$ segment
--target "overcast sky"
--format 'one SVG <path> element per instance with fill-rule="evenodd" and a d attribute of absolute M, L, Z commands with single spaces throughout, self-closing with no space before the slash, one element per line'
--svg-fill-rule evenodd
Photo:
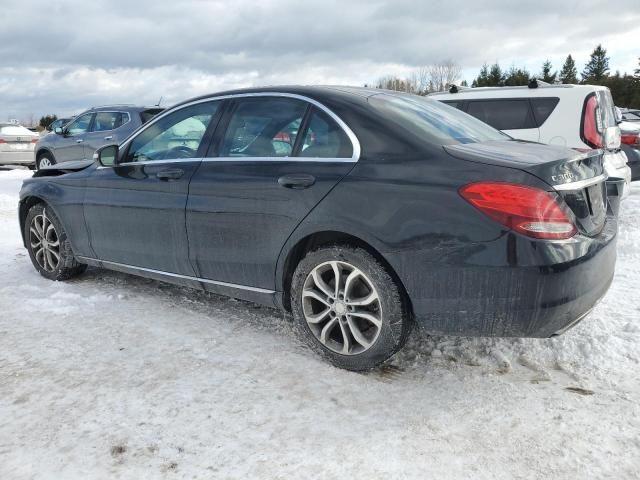
<path fill-rule="evenodd" d="M 115 102 L 155 104 L 162 95 L 164 106 L 203 93 L 244 86 L 286 84 L 339 84 L 362 85 L 387 74 L 403 76 L 416 67 L 449 58 L 463 66 L 464 76 L 470 83 L 482 64 L 499 61 L 505 69 L 515 63 L 537 73 L 546 57 L 559 69 L 567 54 L 573 54 L 580 72 L 593 48 L 601 42 L 611 57 L 612 70 L 634 72 L 640 55 L 640 7 L 638 0 L 580 1 L 537 0 L 530 5 L 510 0 L 400 1 L 267 0 L 263 1 L 153 0 L 39 0 L 4 1 L 0 5 L 0 121 L 10 117 L 23 120 L 49 112 L 64 115 L 78 113 L 89 106 Z"/>

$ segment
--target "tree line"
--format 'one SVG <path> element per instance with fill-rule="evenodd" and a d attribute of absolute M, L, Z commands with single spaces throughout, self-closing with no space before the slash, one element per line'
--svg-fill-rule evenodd
<path fill-rule="evenodd" d="M 607 86 L 611 91 L 616 106 L 631 108 L 640 108 L 640 57 L 639 66 L 632 74 L 616 72 L 611 75 L 609 64 L 610 58 L 602 45 L 598 45 L 592 52 L 589 60 L 579 75 L 575 61 L 571 54 L 567 56 L 560 71 L 555 70 L 550 60 L 544 62 L 539 73 L 533 75 L 525 68 L 513 66 L 504 71 L 498 62 L 491 65 L 484 64 L 478 75 L 472 82 L 471 87 L 525 86 L 534 78 L 550 83 L 579 84 L 590 84 Z M 434 92 L 446 90 L 450 85 L 457 84 L 461 78 L 462 68 L 450 59 L 439 63 L 417 69 L 403 79 L 391 76 L 383 77 L 377 81 L 376 87 L 423 95 Z M 461 80 L 460 85 L 467 86 L 467 81 Z"/>

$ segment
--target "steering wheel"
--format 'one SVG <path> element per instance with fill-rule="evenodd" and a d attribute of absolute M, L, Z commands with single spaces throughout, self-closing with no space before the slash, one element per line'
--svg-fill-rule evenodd
<path fill-rule="evenodd" d="M 170 158 L 180 158 L 178 159 L 194 158 L 196 155 L 196 150 L 183 145 L 177 146 L 172 148 L 165 153 L 164 157 L 165 159 Z"/>

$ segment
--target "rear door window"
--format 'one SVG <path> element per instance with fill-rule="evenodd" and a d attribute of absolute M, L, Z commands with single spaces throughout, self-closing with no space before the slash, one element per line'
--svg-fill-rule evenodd
<path fill-rule="evenodd" d="M 497 100 L 473 100 L 468 103 L 467 113 L 473 116 L 499 130 L 511 130 L 536 128 L 530 104 L 528 99 L 501 99 Z"/>
<path fill-rule="evenodd" d="M 351 158 L 353 154 L 353 147 L 351 142 L 344 130 L 331 118 L 326 113 L 314 108 L 314 110 L 309 121 L 308 126 L 300 152 L 300 157 L 331 158 Z"/>
<path fill-rule="evenodd" d="M 221 145 L 219 156 L 224 157 L 286 157 L 291 155 L 299 131 L 299 127 L 308 107 L 307 103 L 296 99 L 280 97 L 256 97 L 237 99 L 235 108 L 229 120 L 227 129 Z"/>
<path fill-rule="evenodd" d="M 542 126 L 544 123 L 554 110 L 559 102 L 559 97 L 554 97 L 552 98 L 532 98 L 530 99 L 533 110 L 534 117 L 538 126 Z"/>
<path fill-rule="evenodd" d="M 126 113 L 118 112 L 97 112 L 94 123 L 93 131 L 96 132 L 113 130 L 119 127 L 128 121 L 128 116 Z"/>

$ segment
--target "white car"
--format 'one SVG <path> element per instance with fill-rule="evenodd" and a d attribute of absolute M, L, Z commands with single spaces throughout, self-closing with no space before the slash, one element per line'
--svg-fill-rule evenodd
<path fill-rule="evenodd" d="M 40 137 L 38 133 L 33 132 L 22 126 L 12 123 L 0 123 L 0 165 L 34 165 L 34 148 L 37 142 Z"/>
<path fill-rule="evenodd" d="M 603 149 L 606 172 L 610 179 L 607 187 L 617 190 L 614 194 L 624 198 L 628 193 L 631 180 L 631 171 L 627 164 L 627 157 L 620 148 L 621 138 L 611 93 L 607 87 L 587 85 L 552 85 L 533 80 L 528 86 L 506 87 L 454 88 L 448 93 L 435 93 L 430 95 L 435 99 L 455 107 L 475 117 L 517 139 L 564 146 L 578 150 Z M 613 181 L 613 179 L 623 179 L 624 181 Z"/>

